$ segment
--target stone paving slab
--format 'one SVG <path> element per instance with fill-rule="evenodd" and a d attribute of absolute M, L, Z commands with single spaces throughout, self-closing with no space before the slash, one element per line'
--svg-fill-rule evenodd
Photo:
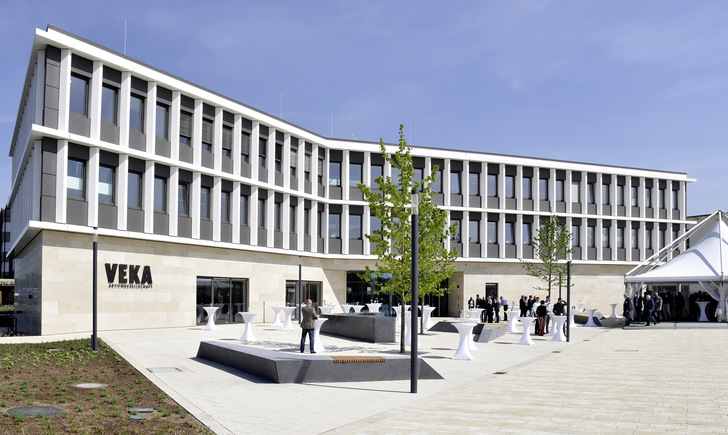
<path fill-rule="evenodd" d="M 477 343 L 473 361 L 452 360 L 459 339 L 455 333 L 428 332 L 419 338 L 420 356 L 442 375 L 444 380 L 419 380 L 417 394 L 409 393 L 409 381 L 357 382 L 305 384 L 273 384 L 250 375 L 194 358 L 201 340 L 236 340 L 242 333 L 243 325 L 221 325 L 217 331 L 203 331 L 201 327 L 103 332 L 99 335 L 150 379 L 218 434 L 270 433 L 443 433 L 482 431 L 505 433 L 725 433 L 728 426 L 728 393 L 723 385 L 728 357 L 728 326 L 721 324 L 678 324 L 665 321 L 656 326 L 637 325 L 626 328 L 572 328 L 571 343 L 549 341 L 550 337 L 534 337 L 534 346 L 517 345 L 522 334 L 509 333 L 489 343 Z M 397 353 L 400 345 L 360 342 L 322 335 L 322 341 L 332 354 L 379 355 Z M 255 324 L 258 342 L 248 345 L 296 353 L 301 331 L 281 331 L 266 324 Z M 180 370 L 154 373 L 147 369 L 157 367 L 175 367 Z"/>

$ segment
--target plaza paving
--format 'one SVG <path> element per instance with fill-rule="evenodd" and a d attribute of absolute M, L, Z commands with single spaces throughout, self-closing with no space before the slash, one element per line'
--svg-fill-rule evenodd
<path fill-rule="evenodd" d="M 723 433 L 728 432 L 728 394 L 725 383 L 728 373 L 728 325 L 664 322 L 660 325 L 605 328 L 573 327 L 571 343 L 550 341 L 550 337 L 534 337 L 534 346 L 518 345 L 521 334 L 510 333 L 489 343 L 478 343 L 473 361 L 452 360 L 459 339 L 456 333 L 428 332 L 419 338 L 420 356 L 446 379 L 418 381 L 418 394 L 410 393 L 410 381 L 291 384 L 275 384 L 195 357 L 200 340 L 218 340 L 231 343 L 243 334 L 243 324 L 221 325 L 217 331 L 205 331 L 200 327 L 100 332 L 100 337 L 211 429 L 220 434 L 269 433 L 448 433 L 472 431 L 496 431 L 504 433 Z M 322 343 L 335 355 L 376 355 L 398 353 L 399 344 L 373 344 L 322 335 Z M 255 324 L 256 347 L 297 353 L 300 330 L 282 331 L 267 324 Z M 48 340 L 52 337 L 27 337 L 26 340 Z M 18 338 L 2 338 L 1 343 Z"/>

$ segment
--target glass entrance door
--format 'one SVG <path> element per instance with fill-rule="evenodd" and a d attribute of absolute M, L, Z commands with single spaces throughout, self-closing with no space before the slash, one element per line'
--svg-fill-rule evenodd
<path fill-rule="evenodd" d="M 197 324 L 203 324 L 207 322 L 208 318 L 207 312 L 202 308 L 213 306 L 218 308 L 215 313 L 215 323 L 242 323 L 242 317 L 236 314 L 241 311 L 247 311 L 248 291 L 248 283 L 247 279 L 241 278 L 229 278 L 197 277 L 197 299 L 196 320 Z"/>
<path fill-rule="evenodd" d="M 322 296 L 322 282 L 306 281 L 301 281 L 302 294 L 301 299 L 301 303 L 305 303 L 307 299 L 312 299 L 312 305 L 316 310 L 320 304 Z M 297 304 L 296 290 L 298 281 L 286 281 L 286 297 L 285 295 L 286 306 L 296 306 Z M 294 313 L 293 318 L 297 318 L 297 309 Z"/>

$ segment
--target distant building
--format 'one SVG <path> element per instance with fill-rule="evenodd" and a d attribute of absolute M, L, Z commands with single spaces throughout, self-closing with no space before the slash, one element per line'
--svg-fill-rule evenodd
<path fill-rule="evenodd" d="M 12 159 L 12 192 L 8 205 L 12 213 L 8 255 L 14 260 L 19 330 L 39 335 L 91 330 L 92 232 L 98 227 L 99 329 L 194 326 L 206 320 L 203 306 L 218 305 L 218 322 L 240 322 L 239 310 L 260 312 L 255 321 L 272 322 L 272 305 L 293 303 L 301 263 L 304 295 L 317 303 L 365 303 L 378 296 L 357 275 L 375 261 L 365 235 L 378 225 L 356 185 L 391 173 L 376 143 L 327 138 L 51 26 L 36 33 L 10 151 Z M 619 301 L 624 289 L 623 274 L 686 230 L 687 183 L 692 181 L 684 173 L 414 146 L 411 151 L 418 176 L 438 167 L 435 200 L 462 229 L 444 244 L 460 252 L 451 294 L 430 300 L 438 316 L 458 316 L 471 295 L 499 294 L 513 300 L 523 294 L 534 294 L 535 280 L 525 275 L 520 260 L 534 258 L 529 239 L 537 233 L 539 221 L 555 212 L 574 234 L 574 298 L 606 311 L 608 302 Z M 442 129 L 476 128 L 453 120 L 442 120 Z M 384 304 L 399 303 L 383 296 Z"/>

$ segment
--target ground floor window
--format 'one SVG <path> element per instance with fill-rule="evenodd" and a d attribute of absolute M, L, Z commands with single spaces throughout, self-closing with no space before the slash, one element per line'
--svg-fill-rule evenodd
<path fill-rule="evenodd" d="M 316 309 L 323 304 L 322 297 L 322 283 L 319 281 L 301 281 L 301 285 L 302 293 L 300 299 L 301 303 L 305 303 L 306 299 L 311 299 L 313 307 Z M 287 280 L 286 283 L 286 297 L 285 295 L 286 306 L 297 306 L 298 301 L 297 288 L 299 280 Z M 297 318 L 297 309 L 294 313 L 293 318 Z"/>
<path fill-rule="evenodd" d="M 208 306 L 214 306 L 219 308 L 215 313 L 215 323 L 240 323 L 244 320 L 236 313 L 248 310 L 248 279 L 242 278 L 197 277 L 197 293 L 196 320 L 197 324 L 203 324 L 208 321 L 207 314 L 203 307 Z"/>

